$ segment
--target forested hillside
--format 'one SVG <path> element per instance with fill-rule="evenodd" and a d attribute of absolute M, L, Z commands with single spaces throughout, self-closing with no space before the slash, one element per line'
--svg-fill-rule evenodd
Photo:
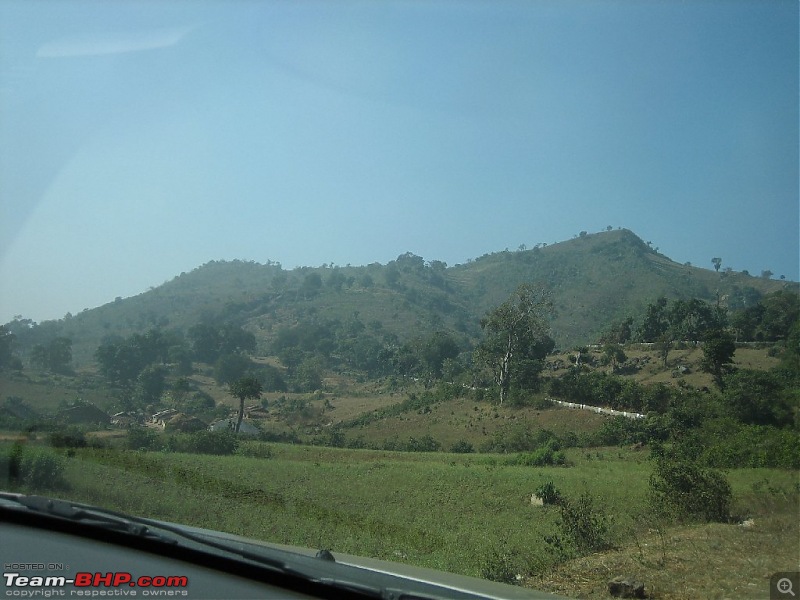
<path fill-rule="evenodd" d="M 14 334 L 17 353 L 26 362 L 33 347 L 62 337 L 71 340 L 73 365 L 79 367 L 93 362 L 96 349 L 104 339 L 127 336 L 154 328 L 184 333 L 199 323 L 224 323 L 243 327 L 254 334 L 259 352 L 265 355 L 284 327 L 296 325 L 350 328 L 352 336 L 364 329 L 378 340 L 404 341 L 445 330 L 466 346 L 480 337 L 479 319 L 526 281 L 549 290 L 552 300 L 551 335 L 560 349 L 593 342 L 616 321 L 642 314 L 646 306 L 660 296 L 678 299 L 694 298 L 735 309 L 753 305 L 764 295 L 797 284 L 734 272 L 727 267 L 718 271 L 675 263 L 626 229 L 582 234 L 562 243 L 500 251 L 454 266 L 407 252 L 385 265 L 349 266 L 326 265 L 285 270 L 275 262 L 213 261 L 134 297 L 126 298 L 58 320 L 39 323 L 24 317 L 6 325 Z"/>

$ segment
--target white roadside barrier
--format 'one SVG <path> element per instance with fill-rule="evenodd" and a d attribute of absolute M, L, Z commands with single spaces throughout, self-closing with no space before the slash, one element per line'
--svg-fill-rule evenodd
<path fill-rule="evenodd" d="M 551 398 L 547 399 L 557 405 L 569 408 L 581 409 L 586 410 L 590 410 L 599 414 L 605 414 L 613 416 L 620 416 L 632 419 L 645 419 L 646 415 L 638 413 L 625 411 L 621 411 L 600 407 L 556 400 Z"/>

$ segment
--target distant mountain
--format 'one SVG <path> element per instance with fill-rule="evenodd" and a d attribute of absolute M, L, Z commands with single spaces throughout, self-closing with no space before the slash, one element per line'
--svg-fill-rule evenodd
<path fill-rule="evenodd" d="M 627 229 L 582 235 L 562 243 L 488 254 L 455 267 L 408 253 L 385 265 L 304 267 L 286 271 L 277 263 L 212 261 L 140 295 L 116 301 L 69 318 L 41 323 L 31 335 L 18 336 L 25 347 L 59 335 L 72 338 L 75 365 L 85 365 L 93 360 L 93 352 L 104 337 L 112 335 L 126 336 L 158 326 L 185 330 L 200 321 L 229 321 L 253 331 L 264 354 L 281 326 L 309 320 L 353 320 L 384 334 L 394 334 L 401 341 L 437 330 L 449 330 L 466 341 L 480 337 L 479 319 L 484 313 L 505 300 L 521 282 L 540 284 L 551 291 L 555 312 L 551 322 L 552 335 L 561 349 L 593 341 L 615 321 L 641 314 L 648 303 L 662 295 L 672 298 L 699 298 L 737 308 L 755 302 L 761 295 L 797 284 L 678 264 L 655 250 Z"/>

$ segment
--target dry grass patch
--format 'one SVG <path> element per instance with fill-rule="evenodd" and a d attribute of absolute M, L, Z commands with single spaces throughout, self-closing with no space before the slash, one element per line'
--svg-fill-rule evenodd
<path fill-rule="evenodd" d="M 386 393 L 384 394 L 375 394 L 360 396 L 342 396 L 329 399 L 334 409 L 328 409 L 325 413 L 335 422 L 348 421 L 362 414 L 385 408 L 394 404 L 401 402 L 404 398 L 404 394 L 394 394 Z"/>
<path fill-rule="evenodd" d="M 757 515 L 745 524 L 709 524 L 658 529 L 644 525 L 622 548 L 570 561 L 541 576 L 527 579 L 526 586 L 578 598 L 596 599 L 609 598 L 607 582 L 616 576 L 628 576 L 643 582 L 650 598 L 662 600 L 727 599 L 760 599 L 769 597 L 769 582 L 772 574 L 779 571 L 792 571 L 800 569 L 800 522 L 797 517 L 797 495 L 793 499 L 774 502 L 770 507 L 764 504 L 756 511 Z"/>

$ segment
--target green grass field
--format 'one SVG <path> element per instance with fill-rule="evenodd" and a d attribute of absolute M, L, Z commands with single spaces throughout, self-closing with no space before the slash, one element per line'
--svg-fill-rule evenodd
<path fill-rule="evenodd" d="M 727 473 L 734 495 L 735 523 L 661 527 L 652 517 L 647 504 L 650 463 L 645 452 L 616 448 L 567 451 L 569 466 L 538 468 L 511 466 L 503 455 L 391 452 L 246 442 L 235 457 L 86 448 L 64 456 L 67 489 L 46 492 L 149 517 L 177 521 L 276 542 L 386 559 L 476 576 L 517 575 L 521 584 L 574 596 L 605 598 L 605 581 L 616 575 L 634 574 L 644 581 L 655 598 L 763 597 L 771 572 L 798 569 L 798 472 L 762 469 L 736 470 Z M 543 539 L 557 531 L 558 508 L 531 505 L 531 494 L 549 480 L 569 498 L 587 491 L 609 518 L 613 549 L 561 564 Z M 753 528 L 741 527 L 738 521 L 753 518 Z"/>

